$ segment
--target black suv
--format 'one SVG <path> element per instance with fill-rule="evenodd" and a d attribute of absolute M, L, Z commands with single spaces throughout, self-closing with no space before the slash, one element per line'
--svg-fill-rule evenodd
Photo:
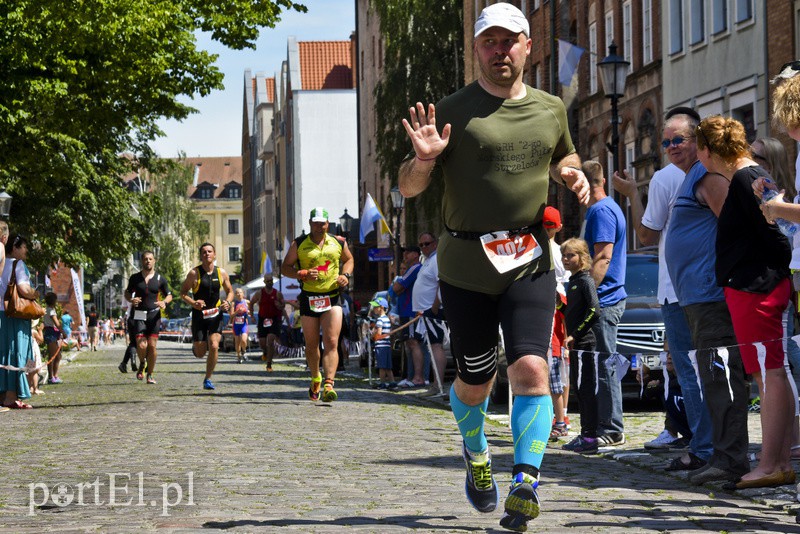
<path fill-rule="evenodd" d="M 662 370 L 659 355 L 664 348 L 665 330 L 657 295 L 658 283 L 658 256 L 648 249 L 641 251 L 630 251 L 627 255 L 625 288 L 628 295 L 625 310 L 618 326 L 617 343 L 617 351 L 631 361 L 633 354 L 641 354 L 642 363 L 650 368 L 651 372 Z M 507 366 L 504 353 L 501 349 L 499 358 L 498 375 L 492 391 L 491 400 L 496 403 L 507 403 L 508 391 Z M 639 397 L 640 387 L 636 379 L 636 371 L 630 369 L 623 381 L 623 396 Z"/>

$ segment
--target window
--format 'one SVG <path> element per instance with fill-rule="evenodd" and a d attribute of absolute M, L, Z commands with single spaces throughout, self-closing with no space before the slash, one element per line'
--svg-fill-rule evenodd
<path fill-rule="evenodd" d="M 670 54 L 675 54 L 683 51 L 683 0 L 670 0 Z"/>
<path fill-rule="evenodd" d="M 614 41 L 614 22 L 613 11 L 608 11 L 605 15 L 605 49 L 607 50 L 609 45 Z"/>
<path fill-rule="evenodd" d="M 728 27 L 728 0 L 713 0 L 713 34 L 719 34 L 727 31 Z"/>
<path fill-rule="evenodd" d="M 202 187 L 204 188 L 200 188 L 197 192 L 197 198 L 202 199 L 209 199 L 213 198 L 212 190 L 211 189 L 207 187 Z"/>
<path fill-rule="evenodd" d="M 237 186 L 232 186 L 228 188 L 227 193 L 227 197 L 233 199 L 237 198 L 241 198 L 241 188 Z M 263 175 L 262 177 L 262 182 L 263 180 Z M 262 171 L 262 175 L 264 174 Z"/>
<path fill-rule="evenodd" d="M 748 142 L 753 142 L 756 137 L 756 133 L 754 107 L 752 103 L 750 103 L 736 108 L 731 111 L 731 117 L 742 123 L 745 129 Z"/>
<path fill-rule="evenodd" d="M 642 42 L 643 46 L 642 55 L 642 63 L 647 64 L 653 61 L 653 45 L 652 32 L 653 28 L 652 23 L 652 0 L 642 0 Z"/>
<path fill-rule="evenodd" d="M 589 66 L 589 70 L 590 94 L 595 94 L 598 90 L 597 67 L 598 47 L 597 46 L 597 32 L 596 23 L 591 23 L 589 26 L 589 59 L 590 57 Z"/>
<path fill-rule="evenodd" d="M 636 158 L 635 151 L 635 142 L 632 142 L 625 145 L 625 170 L 629 173 L 630 177 L 634 179 L 634 182 L 637 178 L 636 173 L 636 169 L 633 164 Z"/>
<path fill-rule="evenodd" d="M 537 10 L 539 8 L 540 4 L 540 0 L 533 0 L 532 3 L 532 8 L 533 10 Z"/>
<path fill-rule="evenodd" d="M 240 248 L 238 247 L 229 247 L 228 250 L 228 260 L 231 262 L 236 262 L 240 261 Z"/>
<path fill-rule="evenodd" d="M 239 220 L 237 219 L 229 219 L 228 222 L 228 233 L 231 234 L 239 234 Z"/>
<path fill-rule="evenodd" d="M 691 4 L 691 44 L 694 45 L 705 41 L 705 0 L 690 0 Z"/>
<path fill-rule="evenodd" d="M 632 54 L 633 48 L 632 35 L 633 31 L 632 24 L 632 8 L 631 1 L 627 0 L 623 5 L 623 56 L 625 60 L 629 62 L 628 71 L 633 72 L 633 58 Z"/>
<path fill-rule="evenodd" d="M 736 0 L 736 22 L 739 23 L 747 21 L 753 18 L 753 9 L 752 0 Z"/>

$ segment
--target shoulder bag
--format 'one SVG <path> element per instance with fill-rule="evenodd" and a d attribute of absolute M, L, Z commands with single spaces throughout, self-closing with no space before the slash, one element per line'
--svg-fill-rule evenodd
<path fill-rule="evenodd" d="M 5 315 L 9 317 L 26 320 L 38 319 L 44 316 L 44 310 L 40 304 L 35 300 L 26 298 L 19 295 L 16 282 L 16 267 L 18 260 L 14 260 L 11 277 L 6 291 L 4 297 Z"/>

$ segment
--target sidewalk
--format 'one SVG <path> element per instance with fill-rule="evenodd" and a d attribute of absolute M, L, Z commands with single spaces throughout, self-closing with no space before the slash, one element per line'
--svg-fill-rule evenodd
<path fill-rule="evenodd" d="M 336 383 L 339 401 L 328 405 L 307 400 L 308 376 L 303 369 L 284 361 L 276 364 L 274 373 L 266 374 L 259 359 L 237 365 L 232 354 L 223 354 L 213 380 L 218 389 L 212 393 L 201 388 L 205 363 L 192 357 L 188 344 L 160 343 L 156 385 L 148 385 L 116 370 L 124 347 L 81 354 L 59 372 L 65 384 L 45 386 L 46 394 L 30 400 L 36 408 L 1 414 L 6 439 L 0 471 L 0 532 L 133 532 L 137 531 L 330 532 L 497 532 L 501 510 L 482 515 L 471 509 L 463 495 L 464 473 L 458 431 L 448 408 L 442 404 L 369 388 L 364 379 L 341 376 Z M 645 456 L 629 456 L 660 431 L 660 414 L 640 413 L 626 418 L 631 442 L 622 449 L 599 457 L 583 457 L 552 449 L 545 458 L 541 490 L 543 513 L 530 527 L 545 532 L 799 532 L 800 528 L 789 514 L 756 500 L 709 487 L 695 488 L 644 461 Z M 503 501 L 513 460 L 509 428 L 500 420 L 486 425 Z M 663 461 L 655 455 L 648 455 L 651 464 Z"/>

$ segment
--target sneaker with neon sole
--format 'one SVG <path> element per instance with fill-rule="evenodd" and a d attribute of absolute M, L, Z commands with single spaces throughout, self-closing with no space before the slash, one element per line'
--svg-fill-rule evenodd
<path fill-rule="evenodd" d="M 334 389 L 334 381 L 330 379 L 325 379 L 322 392 L 322 402 L 332 402 L 338 399 L 338 395 Z"/>
<path fill-rule="evenodd" d="M 537 518 L 540 512 L 540 503 L 537 492 L 539 483 L 538 479 L 526 473 L 518 473 L 512 480 L 511 488 L 505 502 L 504 513 L 500 520 L 500 525 L 506 529 L 518 532 L 527 532 L 528 521 Z"/>
<path fill-rule="evenodd" d="M 491 459 L 488 449 L 482 454 L 472 454 L 467 450 L 466 445 L 462 443 L 462 453 L 466 466 L 465 492 L 468 500 L 473 507 L 480 512 L 487 513 L 494 511 L 498 504 L 499 497 L 497 484 L 492 474 Z"/>
<path fill-rule="evenodd" d="M 310 386 L 308 392 L 310 401 L 317 402 L 320 398 L 320 391 L 322 379 L 320 375 L 319 377 L 312 378 Z"/>

